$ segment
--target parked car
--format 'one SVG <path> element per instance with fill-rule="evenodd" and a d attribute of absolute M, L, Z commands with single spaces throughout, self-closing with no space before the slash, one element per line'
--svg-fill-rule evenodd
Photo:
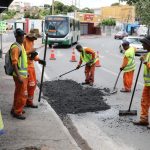
<path fill-rule="evenodd" d="M 127 41 L 131 44 L 129 45 L 132 46 L 136 48 L 136 54 L 137 56 L 143 54 L 147 52 L 147 50 L 144 50 L 141 41 L 140 43 L 140 39 L 142 39 L 142 37 L 134 36 L 130 36 L 123 38 L 123 40 L 121 42 L 120 46 L 119 47 L 120 53 L 124 53 L 124 50 L 122 46 L 123 41 Z"/>
<path fill-rule="evenodd" d="M 117 39 L 123 39 L 123 38 L 128 36 L 128 33 L 124 31 L 120 31 L 114 35 L 114 38 Z"/>

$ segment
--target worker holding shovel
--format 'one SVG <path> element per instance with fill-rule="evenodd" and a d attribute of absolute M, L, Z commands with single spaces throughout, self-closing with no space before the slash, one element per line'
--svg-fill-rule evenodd
<path fill-rule="evenodd" d="M 149 52 L 145 55 L 144 55 L 140 58 L 144 65 L 144 86 L 141 102 L 141 109 L 140 120 L 138 121 L 133 122 L 134 125 L 147 126 L 149 127 L 147 128 L 150 129 L 150 126 L 147 125 L 149 125 L 148 118 L 149 109 L 150 105 L 150 36 L 149 36 L 145 37 L 146 38 L 139 40 L 142 42 L 143 46 L 143 48 L 147 50 Z"/>
<path fill-rule="evenodd" d="M 129 46 L 129 42 L 128 41 L 124 41 L 122 45 L 125 51 L 123 62 L 122 66 L 120 67 L 120 71 L 122 71 L 123 69 L 124 73 L 123 78 L 124 88 L 121 89 L 120 92 L 131 92 L 131 90 L 133 79 L 135 67 L 135 48 Z"/>
<path fill-rule="evenodd" d="M 37 52 L 36 53 L 36 49 L 34 47 L 34 41 L 38 39 L 37 38 L 35 34 L 36 33 L 29 33 L 25 38 L 23 43 L 27 54 L 28 62 L 28 82 L 27 89 L 28 95 L 26 105 L 26 107 L 34 108 L 38 108 L 38 106 L 34 104 L 33 103 L 34 96 L 34 92 L 36 88 L 36 75 L 34 66 L 34 62 L 32 61 L 38 61 L 40 64 L 45 65 L 46 65 L 46 62 L 45 61 L 40 59 Z"/>
<path fill-rule="evenodd" d="M 82 62 L 85 62 L 86 63 L 85 70 L 85 75 L 86 77 L 85 82 L 82 83 L 82 85 L 87 85 L 85 84 L 92 86 L 93 86 L 94 81 L 95 65 L 98 60 L 96 55 L 95 51 L 89 48 L 83 48 L 81 45 L 77 45 L 76 48 L 77 50 L 80 54 L 80 61 L 77 67 L 75 68 L 78 69 L 81 67 Z"/>

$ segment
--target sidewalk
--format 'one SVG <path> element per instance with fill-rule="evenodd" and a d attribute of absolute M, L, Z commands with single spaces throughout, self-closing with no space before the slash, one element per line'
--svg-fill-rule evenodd
<path fill-rule="evenodd" d="M 29 108 L 25 109 L 26 113 L 26 120 L 18 120 L 14 118 L 10 115 L 10 111 L 12 106 L 13 101 L 14 83 L 11 77 L 5 75 L 3 67 L 4 65 L 4 59 L 0 59 L 0 110 L 1 110 L 4 123 L 4 126 L 5 134 L 0 136 L 0 150 L 25 150 L 25 147 L 30 147 L 28 150 L 31 150 L 31 148 L 32 147 L 36 147 L 32 149 L 33 150 L 78 150 L 80 149 L 60 119 L 51 107 L 46 101 L 42 99 L 42 100 L 39 104 L 39 108 L 37 109 L 33 109 Z M 38 89 L 36 89 L 35 100 L 39 99 L 38 98 Z"/>

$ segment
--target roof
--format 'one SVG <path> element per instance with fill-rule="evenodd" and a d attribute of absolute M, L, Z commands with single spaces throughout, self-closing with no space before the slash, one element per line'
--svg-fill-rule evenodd
<path fill-rule="evenodd" d="M 1 13 L 10 5 L 13 0 L 0 0 L 0 13 Z"/>

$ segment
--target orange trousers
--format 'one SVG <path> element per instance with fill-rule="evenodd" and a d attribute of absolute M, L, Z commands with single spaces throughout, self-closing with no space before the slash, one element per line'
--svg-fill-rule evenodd
<path fill-rule="evenodd" d="M 142 97 L 141 102 L 141 113 L 140 117 L 141 121 L 148 122 L 148 116 L 150 104 L 150 87 L 148 86 L 144 86 Z"/>
<path fill-rule="evenodd" d="M 86 76 L 85 82 L 90 83 L 94 83 L 94 80 L 95 68 L 96 65 L 94 64 L 91 66 L 86 65 L 85 68 L 85 78 Z"/>
<path fill-rule="evenodd" d="M 123 81 L 125 90 L 129 90 L 130 92 L 132 85 L 134 73 L 134 71 L 129 71 L 131 72 L 125 72 L 123 76 Z"/>
<path fill-rule="evenodd" d="M 27 105 L 33 105 L 34 92 L 36 88 L 36 79 L 35 68 L 33 67 L 28 67 L 28 81 L 27 90 L 28 92 Z"/>
<path fill-rule="evenodd" d="M 23 109 L 26 104 L 27 94 L 27 80 L 28 82 L 27 78 L 25 78 L 23 79 L 23 83 L 20 83 L 16 77 L 12 77 L 14 78 L 15 86 L 14 99 L 12 111 L 13 109 L 14 113 L 18 115 L 22 114 Z"/>

